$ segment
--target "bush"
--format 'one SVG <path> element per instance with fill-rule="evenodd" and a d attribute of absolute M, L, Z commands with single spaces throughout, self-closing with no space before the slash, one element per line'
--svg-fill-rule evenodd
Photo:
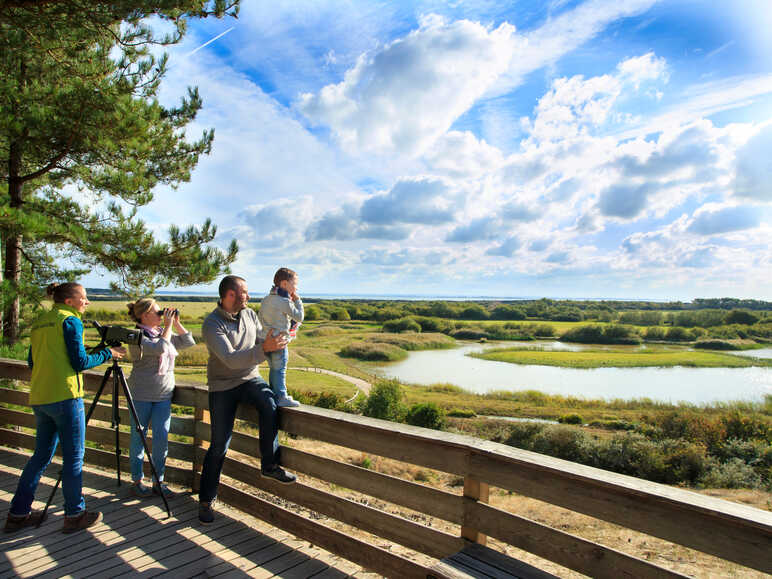
<path fill-rule="evenodd" d="M 542 337 L 553 337 L 557 334 L 553 325 L 547 324 L 536 324 L 530 328 L 533 336 Z"/>
<path fill-rule="evenodd" d="M 579 414 L 573 413 L 571 414 L 563 415 L 558 418 L 558 422 L 562 424 L 568 424 L 579 425 L 583 424 L 583 419 Z"/>
<path fill-rule="evenodd" d="M 610 325 L 606 326 L 594 325 L 586 325 L 571 329 L 560 338 L 563 341 L 583 343 L 602 344 L 639 344 L 641 341 L 640 337 L 632 327 L 623 325 Z"/>
<path fill-rule="evenodd" d="M 351 343 L 345 346 L 340 352 L 340 356 L 355 358 L 368 361 L 394 361 L 401 360 L 407 357 L 407 352 L 401 348 L 391 344 L 378 342 L 364 342 L 360 341 Z"/>
<path fill-rule="evenodd" d="M 691 341 L 694 335 L 685 328 L 679 326 L 675 326 L 668 329 L 665 335 L 664 339 L 668 341 Z"/>
<path fill-rule="evenodd" d="M 698 349 L 719 350 L 739 350 L 740 348 L 734 344 L 723 340 L 715 339 L 706 339 L 704 340 L 699 340 L 695 342 L 694 347 Z"/>
<path fill-rule="evenodd" d="M 319 308 L 315 306 L 307 306 L 304 311 L 304 321 L 313 321 L 321 319 L 321 312 Z"/>
<path fill-rule="evenodd" d="M 644 336 L 646 340 L 665 340 L 666 334 L 666 329 L 657 326 L 647 328 Z"/>
<path fill-rule="evenodd" d="M 394 421 L 399 421 L 404 414 L 404 407 L 402 403 L 404 394 L 398 381 L 394 380 L 379 380 L 373 387 L 363 406 L 362 411 L 365 416 Z"/>
<path fill-rule="evenodd" d="M 422 328 L 415 319 L 408 317 L 400 318 L 384 322 L 382 328 L 384 332 L 400 333 L 403 332 L 421 332 Z"/>
<path fill-rule="evenodd" d="M 447 412 L 447 416 L 451 417 L 460 418 L 473 418 L 477 416 L 474 410 L 469 409 L 465 409 L 453 408 Z"/>
<path fill-rule="evenodd" d="M 409 334 L 389 335 L 380 335 L 371 337 L 366 341 L 383 343 L 395 345 L 407 351 L 434 349 L 447 349 L 455 347 L 456 343 L 451 337 L 438 333 L 428 333 L 424 334 L 408 333 Z"/>
<path fill-rule="evenodd" d="M 411 406 L 406 415 L 406 422 L 411 425 L 438 430 L 443 430 L 445 423 L 445 416 L 443 411 L 434 403 L 419 403 Z"/>
<path fill-rule="evenodd" d="M 330 311 L 330 319 L 340 321 L 349 321 L 351 318 L 348 312 L 345 308 L 337 308 Z"/>
<path fill-rule="evenodd" d="M 759 321 L 759 317 L 749 311 L 734 309 L 725 316 L 724 321 L 725 324 L 733 324 L 752 325 Z"/>
<path fill-rule="evenodd" d="M 733 458 L 723 464 L 716 461 L 712 461 L 709 467 L 698 482 L 703 486 L 711 488 L 758 488 L 762 486 L 762 477 L 750 466 L 745 463 L 739 458 Z"/>
<path fill-rule="evenodd" d="M 455 328 L 454 322 L 438 318 L 417 316 L 413 318 L 420 326 L 422 332 L 438 332 L 448 334 Z"/>

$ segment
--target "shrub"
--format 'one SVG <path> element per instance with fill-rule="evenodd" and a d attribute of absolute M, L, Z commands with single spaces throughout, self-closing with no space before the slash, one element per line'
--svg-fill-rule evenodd
<path fill-rule="evenodd" d="M 553 325 L 547 324 L 537 324 L 531 327 L 531 331 L 532 335 L 539 337 L 552 337 L 556 335 L 556 331 Z"/>
<path fill-rule="evenodd" d="M 570 329 L 560 339 L 564 341 L 583 343 L 606 344 L 639 344 L 641 339 L 632 327 L 623 325 L 610 325 L 606 326 L 594 325 L 586 325 Z"/>
<path fill-rule="evenodd" d="M 394 345 L 409 351 L 416 350 L 455 348 L 455 340 L 443 334 L 435 333 L 420 334 L 412 333 L 407 334 L 391 335 L 380 335 L 371 337 L 366 341 L 386 343 Z"/>
<path fill-rule="evenodd" d="M 311 330 L 303 333 L 306 335 L 312 337 L 321 337 L 333 335 L 342 333 L 342 329 L 336 326 L 328 326 L 320 326 Z"/>
<path fill-rule="evenodd" d="M 379 380 L 373 387 L 362 408 L 362 412 L 366 416 L 388 420 L 399 421 L 404 414 L 404 407 L 402 403 L 404 394 L 398 381 L 394 380 Z"/>
<path fill-rule="evenodd" d="M 723 340 L 715 339 L 704 339 L 695 342 L 694 347 L 698 349 L 719 350 L 739 350 L 740 348 L 734 344 Z"/>
<path fill-rule="evenodd" d="M 433 332 L 450 333 L 455 327 L 454 322 L 438 318 L 417 316 L 413 318 L 420 326 L 422 332 Z"/>
<path fill-rule="evenodd" d="M 307 306 L 304 311 L 304 321 L 315 321 L 321 319 L 321 313 L 319 308 L 315 306 Z"/>
<path fill-rule="evenodd" d="M 665 335 L 665 340 L 670 341 L 691 341 L 694 335 L 685 328 L 679 326 L 675 326 L 668 329 Z"/>
<path fill-rule="evenodd" d="M 445 424 L 445 416 L 443 411 L 434 403 L 419 403 L 411 406 L 406 415 L 406 422 L 411 425 L 434 429 L 438 430 L 442 430 Z"/>
<path fill-rule="evenodd" d="M 400 318 L 384 322 L 382 327 L 384 332 L 400 333 L 403 332 L 421 332 L 422 328 L 415 319 L 408 317 Z"/>
<path fill-rule="evenodd" d="M 477 416 L 474 410 L 470 409 L 465 409 L 453 408 L 447 412 L 447 416 L 451 417 L 460 418 L 473 418 Z"/>
<path fill-rule="evenodd" d="M 734 309 L 727 314 L 724 319 L 724 324 L 735 324 L 752 325 L 759 321 L 759 317 L 749 311 Z"/>
<path fill-rule="evenodd" d="M 340 352 L 340 356 L 355 358 L 368 361 L 395 361 L 403 359 L 407 357 L 407 352 L 401 348 L 391 344 L 376 342 L 361 342 L 353 342 L 345 346 Z"/>
<path fill-rule="evenodd" d="M 574 413 L 570 414 L 563 415 L 558 418 L 558 422 L 564 424 L 568 424 L 579 425 L 583 424 L 583 419 L 579 414 Z"/>
<path fill-rule="evenodd" d="M 762 477 L 751 467 L 745 463 L 739 458 L 733 458 L 723 464 L 716 461 L 712 461 L 709 467 L 698 482 L 705 487 L 716 488 L 758 488 L 762 486 Z"/>
<path fill-rule="evenodd" d="M 321 392 L 312 403 L 313 405 L 321 408 L 336 409 L 342 409 L 345 403 L 345 401 L 342 396 L 337 393 L 331 392 Z"/>
<path fill-rule="evenodd" d="M 452 338 L 466 340 L 477 340 L 485 338 L 485 339 L 489 338 L 488 332 L 480 328 L 464 327 L 449 332 Z"/>
<path fill-rule="evenodd" d="M 351 319 L 351 318 L 348 312 L 345 308 L 337 308 L 330 311 L 330 319 L 340 321 L 347 321 Z"/>
<path fill-rule="evenodd" d="M 666 336 L 666 329 L 658 326 L 648 327 L 644 336 L 646 340 L 664 340 Z"/>

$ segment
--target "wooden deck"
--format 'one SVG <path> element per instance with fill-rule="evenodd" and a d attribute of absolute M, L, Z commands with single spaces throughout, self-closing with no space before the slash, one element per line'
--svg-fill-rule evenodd
<path fill-rule="evenodd" d="M 225 505 L 218 505 L 216 522 L 204 527 L 197 520 L 197 501 L 188 492 L 170 501 L 173 517 L 167 519 L 161 500 L 157 498 L 141 500 L 128 496 L 128 486 L 122 474 L 122 486 L 118 488 L 115 473 L 86 466 L 84 470 L 84 492 L 88 509 L 102 511 L 104 521 L 88 530 L 70 535 L 61 534 L 63 513 L 61 489 L 57 494 L 46 521 L 39 529 L 32 528 L 11 534 L 0 534 L 0 579 L 15 577 L 197 577 L 257 577 L 310 578 L 375 577 L 356 565 Z M 4 521 L 22 469 L 29 455 L 18 451 L 0 447 L 0 515 Z M 58 473 L 58 464 L 51 464 L 44 475 L 37 491 L 35 508 L 42 508 Z"/>

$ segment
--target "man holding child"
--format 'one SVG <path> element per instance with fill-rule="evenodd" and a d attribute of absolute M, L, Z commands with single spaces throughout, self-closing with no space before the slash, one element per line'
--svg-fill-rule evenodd
<path fill-rule="evenodd" d="M 202 334 L 208 350 L 207 377 L 209 389 L 209 406 L 211 417 L 211 442 L 203 463 L 199 496 L 199 519 L 204 525 L 214 521 L 213 502 L 216 498 L 220 475 L 231 438 L 238 404 L 243 403 L 253 405 L 258 412 L 262 475 L 286 484 L 294 482 L 296 477 L 280 467 L 280 447 L 278 441 L 278 420 L 276 399 L 270 387 L 259 374 L 258 365 L 265 360 L 268 354 L 286 347 L 288 337 L 270 332 L 264 339 L 260 339 L 261 325 L 255 312 L 246 306 L 249 298 L 246 281 L 238 276 L 229 275 L 224 277 L 219 286 L 220 300 L 215 310 L 207 316 L 202 326 Z"/>

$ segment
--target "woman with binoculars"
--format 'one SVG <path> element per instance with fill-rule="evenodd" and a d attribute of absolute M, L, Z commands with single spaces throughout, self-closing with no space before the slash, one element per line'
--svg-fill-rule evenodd
<path fill-rule="evenodd" d="M 144 298 L 128 304 L 129 315 L 144 333 L 139 346 L 129 346 L 133 370 L 126 381 L 132 393 L 138 417 L 145 435 L 152 423 L 152 460 L 161 484 L 150 487 L 143 483 L 143 468 L 144 450 L 142 441 L 132 419 L 130 450 L 130 468 L 133 483 L 131 489 L 132 495 L 143 498 L 162 493 L 167 497 L 173 497 L 174 493 L 163 483 L 168 446 L 168 436 L 171 418 L 171 401 L 175 385 L 174 366 L 178 350 L 190 347 L 195 344 L 193 337 L 180 323 L 178 310 L 170 308 L 161 309 L 153 298 Z"/>

